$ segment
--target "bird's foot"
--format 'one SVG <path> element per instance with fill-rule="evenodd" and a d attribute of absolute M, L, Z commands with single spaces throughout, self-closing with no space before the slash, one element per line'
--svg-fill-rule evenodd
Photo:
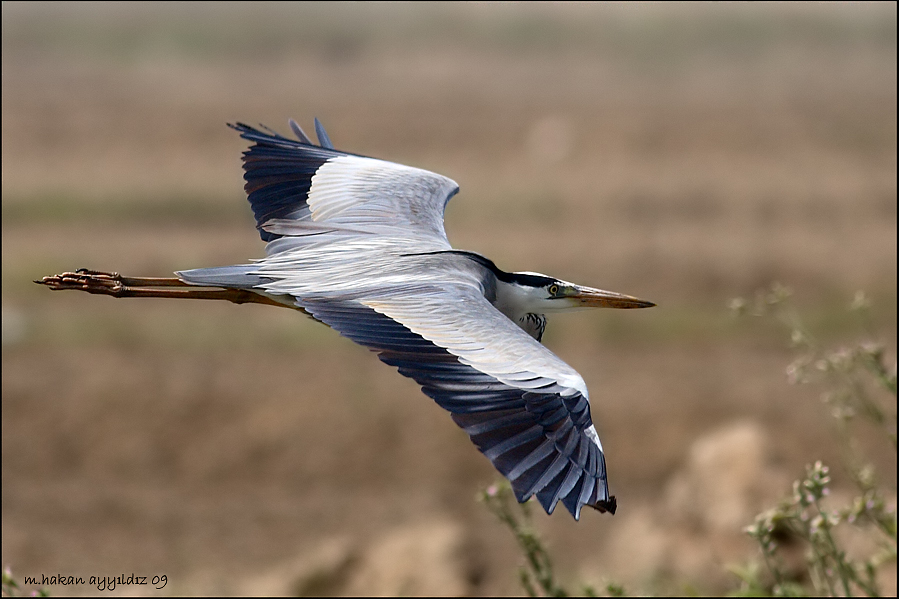
<path fill-rule="evenodd" d="M 117 273 L 98 271 L 82 268 L 72 272 L 65 272 L 61 274 L 43 277 L 40 281 L 36 279 L 35 283 L 45 285 L 54 290 L 80 290 L 92 293 L 111 295 L 118 295 L 125 287 L 121 276 Z"/>

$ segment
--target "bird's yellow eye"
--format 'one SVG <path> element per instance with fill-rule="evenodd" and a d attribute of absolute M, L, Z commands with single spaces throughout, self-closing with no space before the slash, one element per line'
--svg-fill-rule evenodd
<path fill-rule="evenodd" d="M 558 285 L 554 284 L 548 288 L 549 295 L 556 296 L 559 291 L 559 289 Z"/>

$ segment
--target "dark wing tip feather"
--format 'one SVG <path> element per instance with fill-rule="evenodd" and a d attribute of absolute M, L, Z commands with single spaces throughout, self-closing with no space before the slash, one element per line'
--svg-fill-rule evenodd
<path fill-rule="evenodd" d="M 269 127 L 261 123 L 256 127 L 244 123 L 239 121 L 234 123 L 227 123 L 227 126 L 239 132 L 241 137 L 258 144 L 267 144 L 274 145 L 278 147 L 295 147 L 310 146 L 314 148 L 321 147 L 315 145 L 308 137 L 294 120 L 290 118 L 289 123 L 291 130 L 297 135 L 298 140 L 292 139 L 281 134 Z"/>
<path fill-rule="evenodd" d="M 274 219 L 301 220 L 309 216 L 308 196 L 311 186 L 311 179 L 321 166 L 330 159 L 346 154 L 335 150 L 325 134 L 322 146 L 315 146 L 295 121 L 289 120 L 290 127 L 298 139 L 288 138 L 263 125 L 258 128 L 239 122 L 227 125 L 240 133 L 241 138 L 253 143 L 243 154 L 245 189 L 256 220 L 257 228 L 263 241 L 270 242 L 283 236 L 265 229 L 265 224 Z M 316 120 L 317 128 L 323 132 L 320 123 Z"/>
<path fill-rule="evenodd" d="M 597 510 L 602 513 L 609 513 L 613 515 L 616 513 L 617 507 L 617 500 L 615 496 L 610 496 L 608 500 L 600 500 L 593 504 L 587 504 L 591 507 Z"/>
<path fill-rule="evenodd" d="M 334 149 L 333 143 L 331 141 L 325 130 L 323 125 L 319 119 L 315 116 L 314 123 L 317 137 L 318 137 L 320 146 L 329 149 Z"/>
<path fill-rule="evenodd" d="M 299 140 L 306 144 L 313 145 L 311 140 L 295 120 L 291 118 L 288 122 L 290 127 Z"/>

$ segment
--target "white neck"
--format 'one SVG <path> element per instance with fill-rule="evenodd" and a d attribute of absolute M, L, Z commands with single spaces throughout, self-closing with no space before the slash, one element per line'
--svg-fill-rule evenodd
<path fill-rule="evenodd" d="M 546 325 L 546 317 L 543 315 L 546 291 L 541 288 L 537 288 L 520 285 L 516 283 L 506 283 L 497 279 L 496 286 L 496 299 L 493 305 L 531 336 L 540 341 Z"/>

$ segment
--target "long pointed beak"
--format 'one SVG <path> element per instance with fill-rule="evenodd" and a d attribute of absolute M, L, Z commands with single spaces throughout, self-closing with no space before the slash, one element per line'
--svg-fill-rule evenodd
<path fill-rule="evenodd" d="M 654 303 L 631 296 L 614 292 L 579 286 L 575 288 L 575 293 L 566 297 L 573 305 L 573 307 L 598 307 L 623 309 L 646 308 L 656 306 Z"/>

